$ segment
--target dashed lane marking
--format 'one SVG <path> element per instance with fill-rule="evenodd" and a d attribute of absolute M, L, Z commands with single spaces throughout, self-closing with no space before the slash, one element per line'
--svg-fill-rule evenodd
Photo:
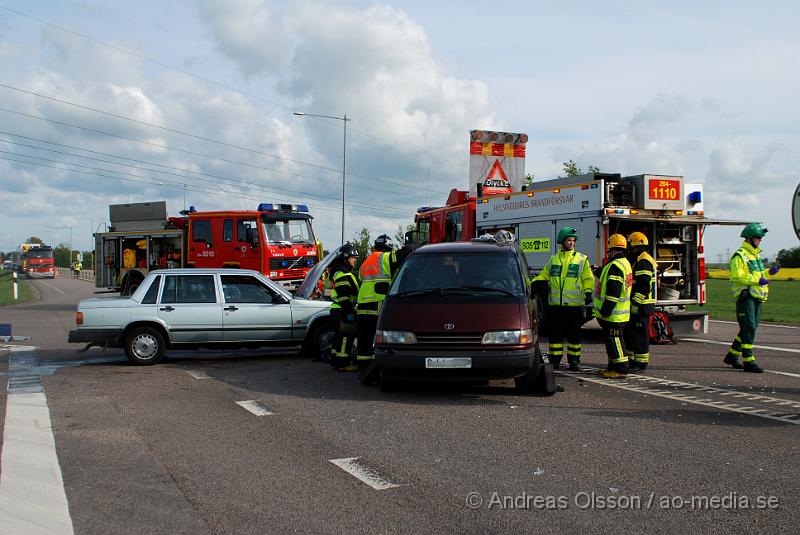
<path fill-rule="evenodd" d="M 597 369 L 584 367 L 585 372 L 558 371 L 559 375 L 574 377 L 589 382 L 624 390 L 671 399 L 677 401 L 756 416 L 768 419 L 796 425 L 800 425 L 800 401 L 796 401 L 696 384 L 670 380 L 636 374 L 629 374 L 623 379 L 609 379 L 588 375 Z M 760 404 L 764 404 L 772 410 L 780 407 L 780 411 L 771 411 L 762 407 L 755 407 L 733 402 L 729 398 Z M 704 395 L 691 395 L 698 392 L 715 395 L 724 399 L 717 399 Z M 668 390 L 662 387 L 669 387 L 675 390 Z"/>
<path fill-rule="evenodd" d="M 726 346 L 730 346 L 730 342 L 723 342 L 715 340 L 711 340 L 695 338 L 684 338 L 682 337 L 677 340 L 683 341 L 705 343 Z M 796 349 L 775 347 L 773 346 L 755 345 L 752 347 L 759 349 L 763 349 L 782 352 L 786 352 L 800 354 L 800 350 Z"/>
<path fill-rule="evenodd" d="M 393 483 L 384 478 L 375 471 L 357 462 L 358 457 L 353 457 L 349 458 L 335 459 L 328 461 L 355 477 L 375 490 L 384 490 L 401 486 L 401 485 Z"/>
<path fill-rule="evenodd" d="M 800 326 L 788 325 L 774 324 L 760 323 L 758 327 L 770 327 L 792 329 L 796 329 L 794 330 L 800 329 Z M 738 325 L 738 322 L 721 320 L 709 320 L 710 322 L 715 323 L 729 324 Z"/>
<path fill-rule="evenodd" d="M 2 521 L 1 533 L 54 533 L 73 534 L 73 528 L 61 472 L 58 461 L 47 402 L 40 376 L 37 372 L 38 359 L 33 347 L 22 347 L 11 348 L 7 388 L 8 392 L 3 439 L 2 457 L 0 469 L 0 517 Z"/>
<path fill-rule="evenodd" d="M 256 416 L 268 416 L 274 414 L 271 412 L 257 400 L 246 400 L 244 401 L 237 401 L 236 404 L 242 407 Z"/>
<path fill-rule="evenodd" d="M 788 376 L 798 378 L 800 378 L 800 374 L 796 374 L 787 372 L 784 372 L 772 370 L 764 370 L 765 372 L 770 373 Z"/>

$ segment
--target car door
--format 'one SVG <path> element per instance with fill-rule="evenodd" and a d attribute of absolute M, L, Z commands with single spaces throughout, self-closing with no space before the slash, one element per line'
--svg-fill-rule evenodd
<path fill-rule="evenodd" d="M 292 339 L 292 310 L 287 298 L 265 280 L 250 274 L 220 275 L 224 301 L 223 312 L 224 342 L 278 342 Z"/>
<path fill-rule="evenodd" d="M 217 297 L 214 274 L 191 275 L 187 274 L 176 274 L 174 275 L 164 275 L 164 284 L 158 309 L 158 316 L 166 325 L 174 343 L 201 343 L 222 341 L 222 306 Z"/>

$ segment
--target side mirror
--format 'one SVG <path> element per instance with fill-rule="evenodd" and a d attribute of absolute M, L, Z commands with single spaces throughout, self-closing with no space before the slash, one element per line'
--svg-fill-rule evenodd
<path fill-rule="evenodd" d="M 390 283 L 383 281 L 375 284 L 374 289 L 377 294 L 383 295 L 387 295 L 390 287 Z"/>

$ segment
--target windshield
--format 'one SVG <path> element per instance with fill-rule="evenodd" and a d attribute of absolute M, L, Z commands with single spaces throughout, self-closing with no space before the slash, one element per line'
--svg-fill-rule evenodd
<path fill-rule="evenodd" d="M 494 293 L 519 296 L 524 294 L 524 287 L 517 261 L 516 256 L 497 252 L 489 254 L 464 252 L 464 253 L 430 254 L 412 254 L 403 265 L 395 281 L 390 290 L 389 295 L 416 295 L 429 294 L 437 290 L 462 291 L 475 294 Z"/>
<path fill-rule="evenodd" d="M 263 222 L 264 232 L 268 244 L 291 243 L 299 243 L 314 244 L 314 238 L 309 219 L 288 219 L 286 220 L 271 220 Z"/>
<path fill-rule="evenodd" d="M 53 258 L 53 251 L 51 250 L 44 251 L 36 250 L 29 250 L 27 254 L 29 259 L 40 259 Z"/>

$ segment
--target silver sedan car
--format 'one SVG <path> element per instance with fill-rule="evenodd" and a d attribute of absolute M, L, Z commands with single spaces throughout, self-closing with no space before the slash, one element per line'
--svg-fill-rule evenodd
<path fill-rule="evenodd" d="M 76 314 L 77 328 L 69 332 L 68 342 L 124 348 L 128 359 L 135 365 L 150 365 L 161 361 L 167 348 L 230 348 L 301 345 L 306 353 L 315 357 L 329 348 L 333 330 L 329 317 L 330 301 L 310 299 L 317 286 L 310 280 L 294 295 L 258 272 L 238 269 L 171 269 L 152 271 L 130 297 L 90 299 L 80 301 Z"/>

